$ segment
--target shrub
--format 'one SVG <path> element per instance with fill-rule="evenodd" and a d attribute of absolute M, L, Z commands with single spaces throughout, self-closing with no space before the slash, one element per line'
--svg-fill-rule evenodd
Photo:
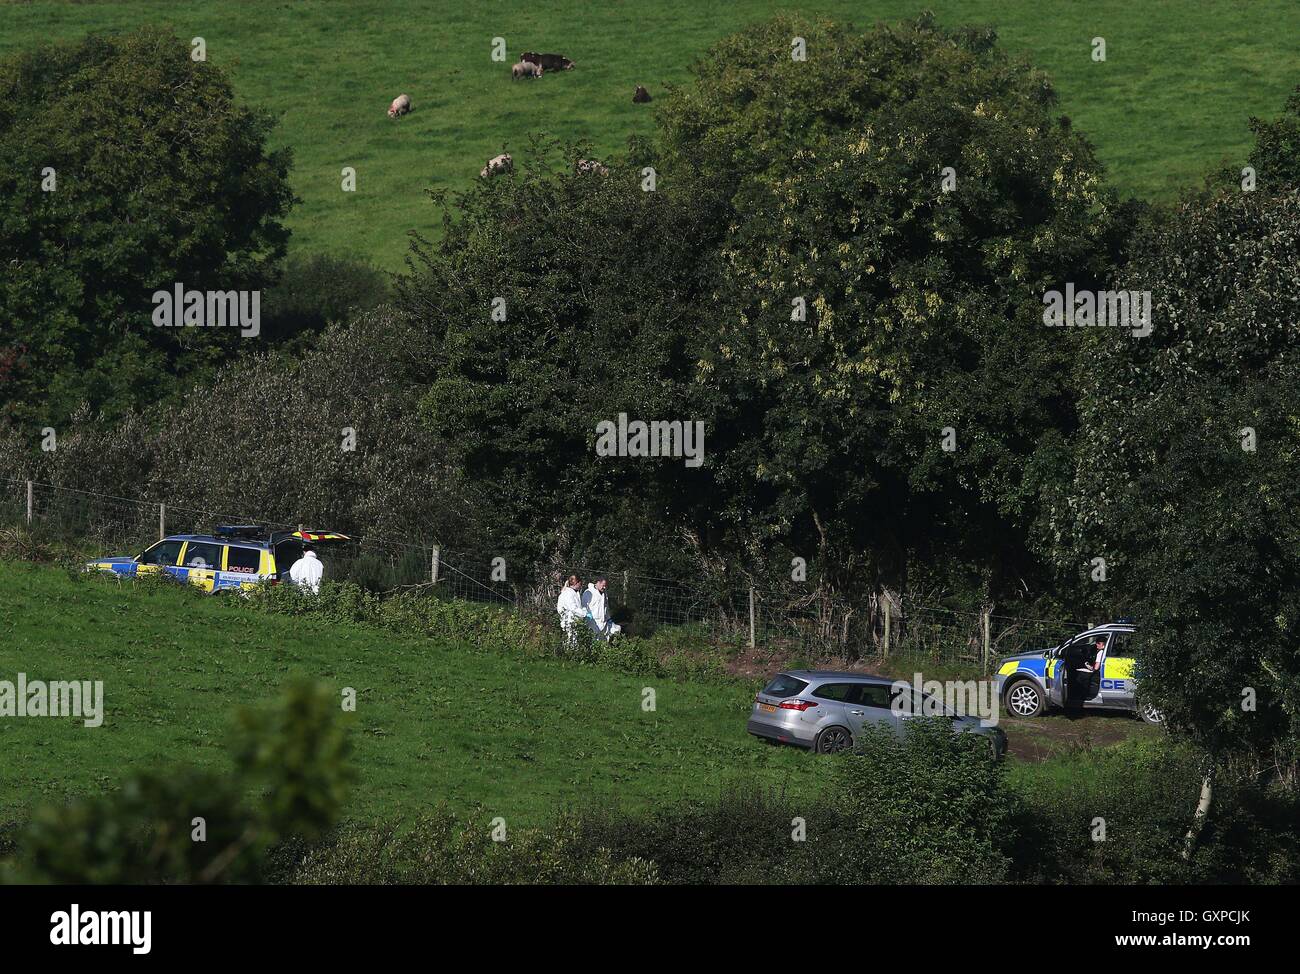
<path fill-rule="evenodd" d="M 994 760 L 986 740 L 974 734 L 954 734 L 947 719 L 911 719 L 901 737 L 888 727 L 874 727 L 858 735 L 855 753 L 845 756 L 836 769 L 833 800 L 839 813 L 852 825 L 852 834 L 838 838 L 843 851 L 833 872 L 838 882 L 961 883 L 1001 881 L 1007 874 L 1015 836 L 1011 827 L 1016 811 L 1015 795 L 1004 784 L 1005 765 Z"/>
<path fill-rule="evenodd" d="M 606 849 L 588 847 L 574 823 L 563 819 L 550 829 L 508 829 L 502 841 L 493 841 L 493 826 L 460 820 L 442 808 L 409 825 L 351 825 L 341 830 L 330 842 L 309 850 L 282 878 L 295 884 L 561 884 L 651 884 L 657 879 L 654 865 L 636 858 L 618 860 Z"/>
<path fill-rule="evenodd" d="M 1183 860 L 1184 841 L 1200 786 L 1200 762 L 1191 751 L 1164 740 L 1135 741 L 1104 749 L 1076 749 L 1068 755 L 1068 774 L 1062 778 L 1032 775 L 1033 786 L 1021 788 L 1024 799 L 1017 826 L 1016 878 L 1026 881 L 1086 883 L 1295 882 L 1300 851 L 1300 802 L 1295 793 L 1223 777 L 1217 784 L 1214 803 L 1191 862 Z"/>

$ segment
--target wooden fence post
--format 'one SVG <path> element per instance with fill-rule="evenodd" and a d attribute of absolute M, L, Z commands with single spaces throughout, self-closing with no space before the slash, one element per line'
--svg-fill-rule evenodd
<path fill-rule="evenodd" d="M 159 503 L 159 520 L 158 524 L 159 530 L 159 540 L 163 540 L 166 536 L 166 503 Z"/>
<path fill-rule="evenodd" d="M 988 672 L 991 636 L 991 608 L 986 608 L 982 613 L 982 666 L 984 673 Z"/>
<path fill-rule="evenodd" d="M 882 656 L 887 658 L 890 650 L 892 607 L 888 598 L 883 599 L 884 607 L 884 620 L 883 651 Z"/>
<path fill-rule="evenodd" d="M 749 634 L 748 645 L 751 649 L 755 647 L 755 594 L 752 584 L 749 588 Z"/>
<path fill-rule="evenodd" d="M 30 527 L 33 521 L 34 509 L 33 481 L 27 479 L 26 484 L 26 524 Z"/>
<path fill-rule="evenodd" d="M 440 567 L 440 546 L 433 546 L 432 550 L 431 565 L 431 583 L 434 585 L 438 584 Z"/>

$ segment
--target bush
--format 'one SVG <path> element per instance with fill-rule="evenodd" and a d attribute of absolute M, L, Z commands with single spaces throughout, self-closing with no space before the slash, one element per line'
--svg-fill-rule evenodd
<path fill-rule="evenodd" d="M 876 727 L 858 735 L 855 753 L 846 755 L 835 771 L 834 803 L 841 816 L 852 825 L 852 834 L 839 839 L 843 850 L 833 874 L 837 881 L 887 883 L 980 883 L 1001 881 L 1007 874 L 1015 838 L 1011 827 L 1017 807 L 1016 797 L 1004 784 L 1005 764 L 994 760 L 986 739 L 972 734 L 954 734 L 947 719 L 911 719 L 902 738 L 889 727 Z"/>
<path fill-rule="evenodd" d="M 654 865 L 637 858 L 617 860 L 607 849 L 587 847 L 574 823 L 563 819 L 551 829 L 506 829 L 502 841 L 493 841 L 493 826 L 461 820 L 441 808 L 409 825 L 353 825 L 343 829 L 328 843 L 312 849 L 282 877 L 284 881 L 299 884 L 476 884 L 481 885 L 504 884 L 649 884 L 657 881 Z"/>
<path fill-rule="evenodd" d="M 1034 786 L 1022 789 L 1025 801 L 1017 820 L 1016 878 L 1023 881 L 1086 883 L 1224 883 L 1295 882 L 1300 872 L 1300 798 L 1294 792 L 1257 786 L 1247 780 L 1224 778 L 1217 784 L 1214 802 L 1191 862 L 1183 860 L 1184 841 L 1199 794 L 1201 766 L 1194 753 L 1164 740 L 1136 741 L 1105 749 L 1077 749 L 1068 756 L 1068 774 L 1061 778 L 1033 775 Z"/>
<path fill-rule="evenodd" d="M 15 840 L 4 839 L 13 854 L 0 865 L 0 879 L 28 883 L 195 883 L 256 881 L 261 878 L 267 848 L 288 835 L 314 841 L 335 823 L 352 778 L 348 744 L 335 697 L 324 687 L 291 683 L 276 707 L 261 711 L 240 710 L 232 747 L 234 773 L 226 775 L 186 768 L 134 773 L 111 793 L 57 806 L 39 807 Z M 205 840 L 193 839 L 201 818 Z"/>

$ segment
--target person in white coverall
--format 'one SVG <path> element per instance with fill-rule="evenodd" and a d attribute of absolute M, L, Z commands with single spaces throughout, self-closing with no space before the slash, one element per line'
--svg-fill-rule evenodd
<path fill-rule="evenodd" d="M 576 623 L 583 618 L 584 610 L 579 592 L 580 583 L 576 575 L 570 575 L 563 586 L 557 600 L 556 607 L 562 631 L 566 634 L 569 645 L 576 644 Z"/>
<path fill-rule="evenodd" d="M 308 547 L 304 549 L 303 556 L 292 565 L 289 573 L 290 581 L 302 588 L 310 591 L 314 594 L 319 594 L 320 584 L 323 574 L 323 566 L 313 549 Z"/>
<path fill-rule="evenodd" d="M 607 641 L 614 635 L 621 631 L 621 627 L 611 621 L 608 616 L 606 595 L 607 581 L 604 577 L 599 577 L 591 583 L 582 595 L 582 603 L 588 624 L 600 639 Z"/>

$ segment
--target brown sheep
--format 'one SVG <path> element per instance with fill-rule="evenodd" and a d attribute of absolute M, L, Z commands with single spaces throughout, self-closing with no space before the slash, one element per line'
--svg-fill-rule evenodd
<path fill-rule="evenodd" d="M 635 103 L 647 103 L 653 100 L 648 91 L 642 85 L 636 85 L 632 101 Z"/>

